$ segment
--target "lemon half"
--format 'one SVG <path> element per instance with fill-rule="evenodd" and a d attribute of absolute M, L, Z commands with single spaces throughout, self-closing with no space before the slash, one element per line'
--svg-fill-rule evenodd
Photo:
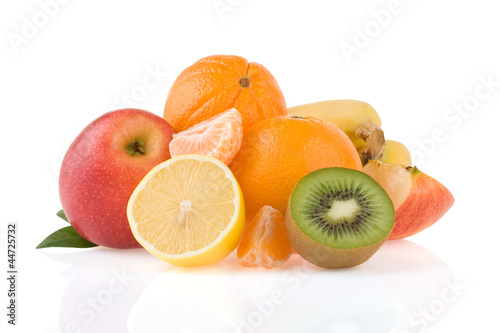
<path fill-rule="evenodd" d="M 241 237 L 245 224 L 245 217 L 243 195 L 235 178 L 228 167 L 218 159 L 200 155 L 181 155 L 159 164 L 148 173 L 135 189 L 128 202 L 127 215 L 132 232 L 138 242 L 148 251 L 157 257 L 169 263 L 180 266 L 196 266 L 207 265 L 220 261 L 235 249 Z"/>

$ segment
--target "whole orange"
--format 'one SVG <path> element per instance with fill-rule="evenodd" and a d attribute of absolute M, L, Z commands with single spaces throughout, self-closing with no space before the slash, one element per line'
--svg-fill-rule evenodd
<path fill-rule="evenodd" d="M 241 187 L 245 201 L 248 222 L 263 206 L 268 205 L 285 214 L 289 198 L 293 189 L 298 181 L 307 174 L 318 169 L 329 167 L 344 167 L 362 171 L 362 165 L 356 149 L 346 134 L 333 124 L 326 121 L 311 117 L 287 116 L 278 116 L 263 120 L 246 132 L 240 151 L 229 165 Z"/>
<path fill-rule="evenodd" d="M 244 132 L 258 122 L 269 117 L 288 114 L 283 94 L 272 74 L 263 66 L 257 63 L 249 62 L 244 58 L 231 55 L 214 55 L 201 59 L 183 71 L 177 78 L 170 90 L 165 105 L 163 117 L 172 125 L 178 133 L 200 122 L 208 119 L 231 108 L 235 108 L 242 114 L 242 123 Z"/>

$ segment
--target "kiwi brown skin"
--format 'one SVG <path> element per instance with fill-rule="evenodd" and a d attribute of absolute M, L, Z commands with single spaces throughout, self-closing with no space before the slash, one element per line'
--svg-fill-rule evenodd
<path fill-rule="evenodd" d="M 331 269 L 350 268 L 363 263 L 369 259 L 383 244 L 387 239 L 390 233 L 387 236 L 376 243 L 363 247 L 351 249 L 339 249 L 317 242 L 305 234 L 296 224 L 291 214 L 290 201 L 289 202 L 286 214 L 286 224 L 287 234 L 292 245 L 296 252 L 306 260 L 320 267 Z"/>

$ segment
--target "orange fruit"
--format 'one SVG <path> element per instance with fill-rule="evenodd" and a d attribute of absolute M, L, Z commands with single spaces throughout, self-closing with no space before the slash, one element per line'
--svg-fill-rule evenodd
<path fill-rule="evenodd" d="M 307 174 L 318 169 L 329 167 L 344 167 L 362 171 L 362 165 L 356 149 L 346 134 L 333 124 L 326 121 L 311 117 L 287 116 L 277 116 L 261 121 L 245 133 L 240 151 L 229 165 L 240 185 L 245 199 L 247 217 L 253 217 L 262 206 L 270 205 L 285 215 L 289 198 L 296 183 Z"/>
<path fill-rule="evenodd" d="M 170 89 L 166 102 L 163 116 L 174 128 L 178 132 L 183 131 L 196 124 L 212 117 L 231 108 L 236 108 L 242 115 L 244 132 L 261 120 L 278 115 L 283 115 L 287 113 L 284 97 L 273 75 L 263 66 L 257 63 L 249 62 L 244 58 L 231 55 L 214 55 L 201 59 L 183 71 L 177 78 Z"/>
<path fill-rule="evenodd" d="M 242 117 L 238 110 L 233 108 L 221 114 L 197 124 L 184 131 L 173 135 L 173 138 L 169 145 L 170 153 L 172 157 L 185 154 L 199 154 L 213 157 L 218 159 L 227 164 L 233 159 L 239 150 L 243 139 Z"/>
<path fill-rule="evenodd" d="M 277 210 L 269 206 L 263 206 L 248 225 L 245 230 L 237 249 L 237 255 L 239 263 L 243 266 L 248 267 L 259 267 L 272 268 L 279 267 L 288 260 L 292 253 L 292 247 L 290 242 L 286 233 L 286 223 L 284 215 Z"/>

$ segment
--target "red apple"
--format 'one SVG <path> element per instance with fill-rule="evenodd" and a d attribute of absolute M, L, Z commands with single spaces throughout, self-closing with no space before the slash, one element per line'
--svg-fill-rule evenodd
<path fill-rule="evenodd" d="M 62 162 L 59 181 L 59 189 L 62 206 L 72 226 L 83 237 L 96 244 L 114 248 L 129 248 L 140 247 L 133 236 L 126 215 L 126 209 L 129 198 L 135 188 L 145 175 L 156 165 L 170 158 L 169 146 L 174 130 L 166 120 L 152 113 L 136 109 L 122 109 L 106 113 L 88 125 L 78 136 L 70 146 Z"/>
<path fill-rule="evenodd" d="M 411 236 L 429 227 L 437 221 L 450 209 L 454 202 L 454 198 L 448 189 L 436 180 L 421 171 L 415 167 L 405 167 L 399 164 L 387 164 L 376 160 L 372 160 L 364 166 L 364 172 L 368 174 L 378 182 L 386 191 L 392 200 L 396 211 L 394 227 L 388 239 L 398 239 Z"/>

